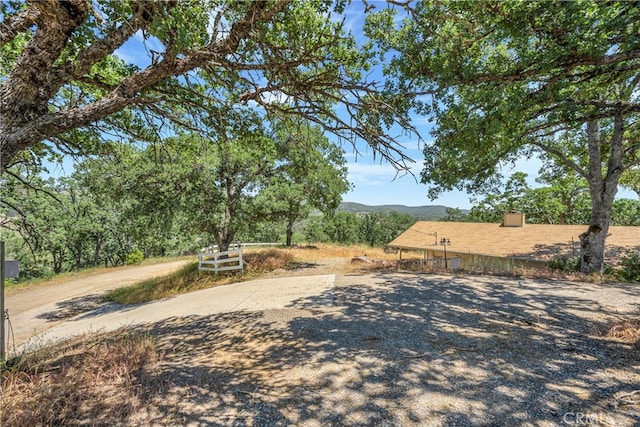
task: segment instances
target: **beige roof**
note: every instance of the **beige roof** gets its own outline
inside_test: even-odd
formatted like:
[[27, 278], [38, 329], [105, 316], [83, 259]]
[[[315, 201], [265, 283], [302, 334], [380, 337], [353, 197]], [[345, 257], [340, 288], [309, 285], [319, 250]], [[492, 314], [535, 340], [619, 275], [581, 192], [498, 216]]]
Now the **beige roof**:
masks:
[[[452, 243], [447, 246], [447, 251], [453, 253], [463, 253], [534, 260], [548, 260], [561, 256], [580, 255], [579, 235], [586, 231], [587, 225], [564, 225], [526, 224], [521, 227], [505, 227], [500, 224], [488, 223], [475, 223], [419, 221], [390, 243], [390, 247], [405, 249], [443, 251], [443, 247], [435, 242], [443, 238], [449, 239]], [[611, 226], [605, 245], [606, 259], [615, 259], [627, 250], [631, 249], [640, 251], [640, 227], [624, 226]]]

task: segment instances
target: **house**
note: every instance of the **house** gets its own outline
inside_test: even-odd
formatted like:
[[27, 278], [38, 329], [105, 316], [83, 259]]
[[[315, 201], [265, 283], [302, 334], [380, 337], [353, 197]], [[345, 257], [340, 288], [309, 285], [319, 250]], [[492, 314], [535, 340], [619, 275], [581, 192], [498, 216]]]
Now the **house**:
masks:
[[[524, 214], [506, 213], [502, 224], [423, 221], [419, 221], [387, 245], [400, 251], [401, 260], [405, 251], [411, 251], [425, 260], [434, 260], [438, 266], [446, 259], [449, 267], [465, 267], [481, 258], [487, 260], [511, 260], [530, 267], [544, 267], [548, 261], [562, 257], [580, 256], [580, 242], [579, 235], [586, 231], [587, 225], [570, 225], [526, 224]], [[611, 226], [605, 244], [605, 261], [614, 265], [627, 250], [640, 251], [640, 227], [628, 226]]]

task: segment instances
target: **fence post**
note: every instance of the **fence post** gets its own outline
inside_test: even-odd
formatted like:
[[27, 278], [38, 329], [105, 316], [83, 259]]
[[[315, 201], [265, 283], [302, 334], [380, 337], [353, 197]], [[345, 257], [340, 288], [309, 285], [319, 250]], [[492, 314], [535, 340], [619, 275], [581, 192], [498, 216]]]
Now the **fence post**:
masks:
[[[198, 254], [198, 267], [199, 271], [212, 271], [216, 273], [229, 270], [241, 270], [241, 275], [244, 272], [242, 252], [242, 246], [240, 245], [237, 249], [231, 248], [231, 250], [225, 252], [205, 251]], [[224, 267], [225, 264], [235, 262], [239, 262], [237, 266]], [[237, 253], [237, 255], [230, 257], [230, 252]]]
[[0, 239], [0, 320], [0, 362], [2, 363], [6, 360], [5, 343], [5, 306], [4, 295], [5, 297], [4, 281], [5, 271], [4, 273], [5, 265], [5, 242]]

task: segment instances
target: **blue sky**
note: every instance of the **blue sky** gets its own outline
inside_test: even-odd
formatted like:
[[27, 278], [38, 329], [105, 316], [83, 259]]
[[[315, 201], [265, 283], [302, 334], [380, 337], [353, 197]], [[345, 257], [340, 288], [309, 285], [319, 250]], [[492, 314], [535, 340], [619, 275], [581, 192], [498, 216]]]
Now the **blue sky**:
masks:
[[[374, 160], [372, 152], [363, 148], [360, 156], [354, 155], [352, 146], [344, 145], [349, 171], [349, 180], [354, 187], [351, 191], [343, 196], [344, 201], [355, 202], [370, 205], [397, 204], [411, 206], [434, 205], [434, 204], [463, 209], [470, 209], [472, 205], [470, 197], [466, 192], [454, 191], [445, 192], [437, 200], [430, 200], [427, 195], [428, 185], [420, 183], [420, 173], [423, 167], [423, 146], [414, 139], [406, 141], [400, 141], [406, 148], [405, 153], [415, 161], [411, 166], [411, 174], [405, 173], [398, 173], [389, 163]], [[508, 176], [515, 172], [520, 171], [528, 174], [528, 182], [530, 186], [537, 186], [535, 182], [541, 163], [538, 159], [523, 160], [513, 167], [502, 171], [504, 175]], [[426, 138], [430, 129], [427, 124], [417, 130]]]
[[[352, 147], [344, 145], [349, 171], [349, 180], [354, 188], [342, 198], [346, 201], [372, 205], [395, 204], [415, 206], [436, 204], [464, 209], [468, 209], [472, 206], [469, 196], [465, 192], [457, 191], [444, 192], [437, 200], [431, 200], [427, 197], [428, 185], [420, 183], [420, 173], [423, 167], [423, 144], [419, 143], [417, 136], [398, 137], [397, 142], [404, 147], [404, 153], [415, 161], [411, 166], [410, 173], [399, 173], [389, 164], [374, 157], [371, 149], [361, 148], [364, 144], [356, 146], [362, 155], [356, 156]], [[352, 32], [358, 41], [363, 40], [362, 29], [364, 22], [363, 4], [355, 1], [344, 13], [344, 23], [346, 30]], [[413, 117], [413, 123], [424, 140], [429, 141], [431, 125], [427, 117]], [[541, 162], [534, 160], [519, 163], [514, 171], [522, 171], [529, 173], [532, 185]], [[386, 3], [375, 1], [367, 2], [377, 8], [386, 7]], [[402, 19], [402, 13], [398, 13], [397, 20]], [[382, 79], [381, 73], [373, 78]]]
[[374, 157], [371, 149], [367, 147], [361, 149], [360, 155], [356, 156], [352, 146], [343, 145], [349, 170], [348, 180], [353, 184], [353, 189], [342, 197], [344, 201], [355, 202], [370, 205], [397, 204], [411, 206], [438, 204], [466, 209], [471, 207], [467, 193], [457, 192], [448, 192], [442, 195], [439, 199], [432, 201], [427, 198], [428, 185], [419, 183], [423, 162], [422, 144], [415, 140], [400, 141], [405, 148], [404, 153], [415, 161], [410, 168], [411, 173], [399, 172], [388, 162], [380, 160], [379, 156]]
[[[379, 156], [374, 157], [371, 149], [364, 144], [356, 145], [360, 155], [356, 157], [353, 147], [344, 145], [349, 171], [348, 177], [353, 186], [352, 190], [343, 196], [344, 201], [355, 202], [370, 205], [397, 204], [411, 206], [417, 206], [437, 204], [464, 209], [469, 209], [472, 205], [468, 194], [460, 191], [445, 192], [437, 200], [431, 200], [427, 197], [428, 185], [420, 183], [420, 173], [423, 167], [423, 145], [414, 134], [397, 138], [397, 142], [404, 147], [403, 153], [414, 160], [409, 173], [398, 173], [391, 164], [380, 160]], [[364, 22], [363, 3], [355, 1], [346, 9], [343, 17], [345, 29], [351, 32], [359, 42], [363, 40], [362, 29]], [[428, 142], [430, 137], [431, 124], [428, 118], [415, 116], [412, 122], [423, 139]], [[520, 162], [513, 171], [528, 172], [532, 185], [540, 165], [539, 161], [534, 160], [527, 162]], [[388, 6], [385, 2], [370, 0], [369, 4], [379, 9]], [[382, 73], [372, 73], [373, 79], [383, 80]], [[403, 13], [399, 12], [395, 20], [402, 20]]]
[[[420, 173], [423, 167], [423, 148], [416, 138], [407, 137], [398, 139], [398, 142], [406, 148], [405, 153], [415, 161], [412, 165], [410, 174], [399, 174], [389, 163], [375, 161], [371, 150], [361, 149], [361, 156], [354, 156], [352, 147], [344, 146], [349, 169], [349, 179], [353, 186], [352, 190], [342, 198], [346, 201], [371, 205], [396, 204], [415, 206], [436, 204], [465, 209], [473, 207], [469, 194], [459, 191], [444, 192], [438, 199], [430, 200], [427, 195], [428, 185], [420, 183]], [[363, 40], [362, 29], [364, 22], [363, 3], [356, 1], [344, 12], [344, 24], [347, 31], [351, 31], [358, 41]], [[538, 158], [523, 159], [513, 165], [500, 171], [506, 178], [516, 172], [525, 172], [528, 176], [527, 183], [532, 187], [541, 186], [535, 181], [542, 163]], [[427, 117], [414, 117], [413, 122], [421, 136], [429, 143], [431, 124]], [[637, 199], [637, 195], [631, 191], [620, 188], [617, 197]], [[388, 6], [384, 1], [368, 0], [369, 5], [375, 6], [377, 10]], [[401, 9], [396, 16], [396, 23], [403, 18], [404, 13]], [[358, 145], [358, 151], [362, 146]]]

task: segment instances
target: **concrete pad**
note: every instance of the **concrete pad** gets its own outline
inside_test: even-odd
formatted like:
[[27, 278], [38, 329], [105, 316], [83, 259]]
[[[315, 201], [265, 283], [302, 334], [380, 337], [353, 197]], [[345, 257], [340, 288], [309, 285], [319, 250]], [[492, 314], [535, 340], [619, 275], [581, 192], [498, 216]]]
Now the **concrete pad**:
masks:
[[50, 329], [31, 338], [21, 347], [53, 342], [87, 332], [114, 330], [122, 326], [156, 322], [167, 318], [195, 315], [207, 315], [238, 311], [256, 311], [291, 308], [295, 309], [333, 305], [333, 289], [336, 275], [321, 275], [319, 276], [303, 276], [266, 279], [244, 282], [197, 291], [171, 298], [139, 305], [129, 306], [112, 303], [104, 304], [93, 310], [58, 324]]

